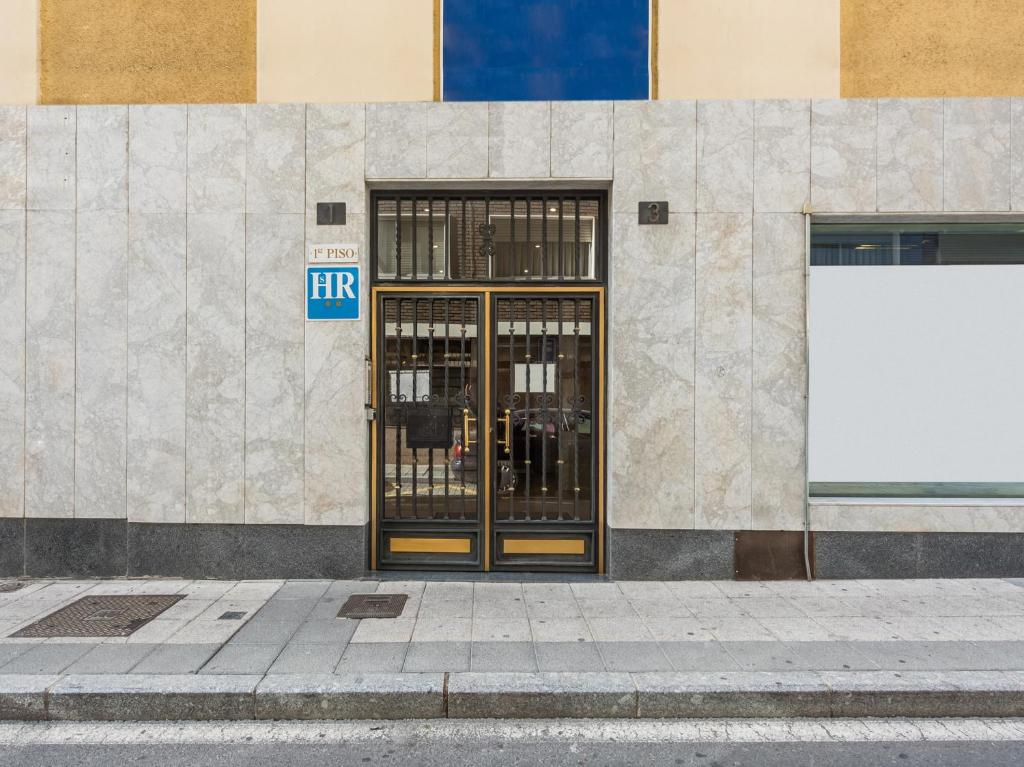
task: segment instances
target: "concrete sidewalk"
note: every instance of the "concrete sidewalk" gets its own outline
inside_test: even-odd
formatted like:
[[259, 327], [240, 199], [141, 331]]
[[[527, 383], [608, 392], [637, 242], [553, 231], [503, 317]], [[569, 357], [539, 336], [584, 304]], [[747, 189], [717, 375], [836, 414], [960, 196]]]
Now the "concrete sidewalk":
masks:
[[[978, 580], [795, 582], [660, 582], [278, 581], [242, 582], [149, 580], [32, 581], [0, 599], [0, 718], [108, 719], [395, 718], [509, 716], [631, 717], [694, 716], [1024, 716], [1024, 588], [1020, 581]], [[10, 639], [12, 632], [83, 596], [102, 594], [184, 594], [183, 599], [127, 638]], [[396, 619], [350, 620], [335, 617], [348, 595], [387, 591], [410, 595], [402, 614]]]

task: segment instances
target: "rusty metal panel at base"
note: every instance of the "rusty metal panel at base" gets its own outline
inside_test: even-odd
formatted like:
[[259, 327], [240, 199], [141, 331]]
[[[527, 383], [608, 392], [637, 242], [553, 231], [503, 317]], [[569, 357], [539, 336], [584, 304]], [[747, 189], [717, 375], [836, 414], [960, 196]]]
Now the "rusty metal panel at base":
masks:
[[15, 637], [119, 637], [128, 636], [182, 599], [185, 595], [99, 595], [83, 597], [35, 622], [11, 635]]
[[397, 594], [359, 594], [351, 595], [346, 601], [339, 612], [337, 617], [358, 619], [369, 618], [397, 618], [403, 610], [409, 595]]
[[[803, 552], [803, 531], [737, 531], [734, 536], [734, 572], [736, 580], [801, 580], [807, 578]], [[814, 538], [811, 532], [809, 552], [812, 574], [814, 571]]]

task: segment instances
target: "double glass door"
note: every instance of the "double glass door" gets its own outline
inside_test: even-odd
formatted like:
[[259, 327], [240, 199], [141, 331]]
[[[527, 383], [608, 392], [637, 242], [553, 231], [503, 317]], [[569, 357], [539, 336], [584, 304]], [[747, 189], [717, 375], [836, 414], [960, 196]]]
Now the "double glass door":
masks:
[[559, 570], [593, 572], [603, 570], [603, 434], [601, 421], [603, 376], [602, 299], [601, 290], [473, 288], [436, 291], [379, 288], [374, 293], [374, 463], [373, 566], [386, 569]]

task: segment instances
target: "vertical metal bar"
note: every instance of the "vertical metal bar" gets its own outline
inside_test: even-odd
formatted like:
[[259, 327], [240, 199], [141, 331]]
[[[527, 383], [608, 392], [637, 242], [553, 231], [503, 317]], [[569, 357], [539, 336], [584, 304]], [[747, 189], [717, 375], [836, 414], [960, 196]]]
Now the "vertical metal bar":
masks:
[[[556, 438], [556, 467], [557, 519], [561, 520], [563, 516], [562, 503], [562, 469], [564, 462], [562, 458], [562, 430], [563, 422], [562, 384], [561, 361], [564, 356], [561, 349], [562, 329], [563, 303], [562, 298], [555, 298], [557, 316], [556, 354], [555, 381], [556, 396], [558, 411], [558, 418], [555, 429]], [[561, 222], [559, 228], [559, 251], [561, 251]]]
[[[532, 200], [528, 195], [525, 199], [526, 207], [526, 260], [528, 264], [528, 279], [533, 280], [535, 270], [533, 267], [533, 247], [531, 229]], [[528, 315], [526, 320], [529, 321]]]
[[417, 211], [418, 199], [414, 196], [412, 200], [411, 226], [412, 230], [412, 269], [413, 279], [418, 279], [420, 275], [417, 252], [418, 239]]
[[403, 302], [400, 298], [395, 300], [397, 304], [396, 321], [396, 358], [397, 362], [396, 375], [396, 388], [394, 392], [395, 434], [395, 444], [396, 478], [395, 482], [396, 492], [396, 517], [402, 519], [401, 499], [402, 491], [401, 431], [402, 414], [404, 410], [401, 391], [402, 387], [402, 320]]
[[[590, 398], [591, 408], [591, 431], [590, 504], [591, 508], [590, 515], [591, 522], [595, 520], [597, 499], [604, 487], [598, 482], [597, 466], [600, 450], [595, 448], [595, 442], [596, 422], [599, 402], [598, 389], [599, 385], [597, 371], [600, 354], [598, 336], [597, 297], [587, 299], [590, 306], [590, 329], [591, 367], [590, 384], [591, 394]], [[601, 441], [597, 438], [598, 448]], [[603, 386], [603, 381], [599, 384]]]
[[[482, 313], [484, 347], [478, 353], [482, 364], [478, 364], [479, 395], [483, 401], [479, 402], [478, 421], [478, 443], [481, 447], [480, 456], [483, 461], [483, 472], [484, 482], [478, 482], [478, 498], [482, 501], [478, 504], [483, 524], [483, 568], [485, 572], [490, 570], [492, 503], [490, 497], [495, 473], [491, 463], [493, 439], [490, 438], [494, 408], [491, 400], [493, 395], [491, 377], [493, 357], [492, 350], [492, 308], [491, 293], [487, 292], [481, 300], [480, 306]], [[478, 337], [482, 336], [478, 329]], [[479, 371], [482, 367], [482, 377]]]
[[[433, 383], [434, 361], [434, 319], [435, 301], [432, 296], [428, 302], [428, 308], [429, 314], [428, 323], [427, 368], [430, 387], [427, 394], [430, 408], [434, 408]], [[431, 446], [428, 450], [428, 479], [429, 483], [428, 496], [428, 515], [431, 520], [435, 520], [434, 501], [434, 450]]]
[[579, 469], [579, 433], [580, 423], [579, 388], [579, 341], [580, 329], [579, 320], [580, 300], [577, 296], [573, 301], [574, 311], [574, 325], [573, 400], [572, 405], [575, 424], [573, 435], [573, 459], [574, 473], [573, 496], [573, 520], [579, 520], [578, 503], [580, 490]]
[[[412, 386], [412, 407], [407, 409], [407, 415], [406, 420], [408, 425], [408, 413], [418, 407], [419, 401], [417, 389], [418, 365], [417, 343], [419, 315], [419, 298], [412, 298], [412, 305], [413, 323], [411, 337], [411, 364]], [[412, 448], [412, 494], [411, 499], [413, 517], [418, 519], [419, 515], [417, 486], [418, 478], [418, 448]]]
[[[489, 234], [484, 238], [484, 242], [493, 246], [484, 250], [487, 255], [487, 271], [488, 277], [493, 277], [494, 273], [494, 259], [493, 242], [494, 238]], [[490, 227], [490, 204], [491, 198], [487, 194], [484, 199], [484, 226]], [[490, 229], [486, 229], [485, 232], [490, 232]], [[487, 311], [491, 311], [488, 305]]]
[[[524, 396], [525, 416], [525, 491], [526, 519], [532, 519], [531, 473], [532, 469], [531, 456], [531, 446], [533, 411], [531, 400], [531, 384], [530, 367], [532, 352], [532, 345], [530, 329], [531, 323], [531, 312], [530, 299], [526, 298], [524, 302], [524, 310], [526, 331], [525, 336], [525, 392]], [[527, 221], [529, 226], [529, 208]]]
[[[450, 299], [443, 298], [445, 327], [444, 344], [444, 383], [445, 403], [448, 414], [449, 422], [452, 417], [452, 400], [450, 392]], [[450, 519], [450, 446], [445, 448], [444, 491], [444, 519]]]
[[550, 402], [548, 394], [548, 380], [546, 356], [548, 335], [547, 328], [547, 299], [541, 299], [540, 303], [541, 309], [541, 341], [539, 357], [542, 369], [542, 384], [540, 402], [544, 404], [544, 416], [541, 422], [542, 426], [541, 447], [541, 478], [542, 482], [541, 491], [541, 520], [547, 520], [546, 498], [548, 490], [547, 483], [548, 476], [547, 455], [547, 426], [550, 419]]
[[[462, 298], [460, 304], [460, 393], [463, 403], [463, 408], [468, 409], [470, 404], [468, 390], [466, 384], [466, 310], [467, 303], [466, 299]], [[460, 474], [461, 508], [462, 519], [466, 519], [466, 487], [465, 483], [466, 465], [468, 461], [469, 449], [469, 443], [468, 420], [464, 418], [462, 439], [463, 447], [463, 457]]]
[[[509, 344], [508, 349], [509, 371], [509, 397], [508, 408], [514, 411], [515, 397], [514, 357], [515, 337], [515, 302], [513, 298], [504, 299], [506, 304], [509, 317]], [[506, 422], [507, 426], [506, 441], [509, 451], [508, 459], [509, 463], [509, 469], [512, 473], [513, 489], [510, 495], [509, 518], [510, 522], [515, 519], [515, 458], [512, 422], [513, 418], [509, 417]]]
[[577, 195], [575, 199], [575, 279], [578, 281], [582, 279], [581, 258], [581, 245], [580, 238], [581, 232], [580, 209], [580, 199]]
[[[433, 212], [433, 196], [428, 197], [428, 222], [427, 226], [428, 232], [428, 280], [434, 280], [434, 256], [433, 225], [434, 221]], [[433, 308], [431, 305], [431, 323], [433, 318]]]
[[[400, 195], [396, 199], [395, 217], [396, 227], [395, 241], [396, 247], [396, 280], [402, 280], [402, 267], [401, 263], [402, 251], [401, 224], [401, 207], [402, 201]], [[401, 308], [401, 303], [399, 300], [399, 311]]]
[[[517, 263], [515, 221], [515, 198], [513, 195], [510, 200], [510, 278], [515, 279], [519, 277], [519, 268]], [[513, 302], [509, 302], [510, 321], [514, 319], [513, 314], [514, 311]], [[510, 356], [510, 366], [513, 360]]]
[[[564, 265], [564, 255], [563, 251], [564, 247], [563, 234], [564, 204], [564, 197], [560, 196], [558, 200], [558, 244], [557, 248], [558, 262], [558, 273], [559, 279], [564, 279], [565, 274]], [[559, 322], [561, 322], [561, 303], [559, 303]]]
[[542, 262], [542, 279], [549, 278], [548, 239], [547, 235], [548, 227], [548, 202], [546, 197], [542, 197], [541, 202], [542, 222], [541, 220], [542, 230], [541, 236], [542, 240], [541, 244]]
[[[477, 276], [474, 269], [472, 275], [467, 275], [466, 271], [471, 268], [472, 260], [467, 258], [466, 249], [466, 229], [467, 225], [466, 212], [466, 200], [464, 196], [461, 199], [461, 210], [462, 222], [461, 229], [461, 239], [460, 270], [463, 276], [470, 276], [474, 278]], [[465, 318], [463, 314], [463, 323]]]

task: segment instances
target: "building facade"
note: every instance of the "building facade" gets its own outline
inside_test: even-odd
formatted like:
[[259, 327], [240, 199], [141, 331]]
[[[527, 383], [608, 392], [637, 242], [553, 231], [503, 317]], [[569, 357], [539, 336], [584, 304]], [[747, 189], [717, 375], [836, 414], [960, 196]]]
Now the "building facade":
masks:
[[[841, 82], [864, 98], [839, 98], [814, 80], [794, 86], [721, 83], [716, 99], [682, 98], [665, 66], [672, 14], [708, 25], [706, 4], [643, 3], [650, 98], [478, 100], [445, 97], [445, 43], [427, 57], [426, 93], [397, 57], [380, 66], [410, 91], [342, 103], [306, 103], [304, 93], [339, 102], [351, 92], [304, 88], [365, 87], [375, 76], [317, 79], [341, 63], [326, 57], [265, 99], [273, 48], [266, 20], [275, 3], [227, 3], [218, 15], [260, 55], [220, 66], [228, 90], [154, 91], [161, 63], [140, 64], [141, 79], [83, 84], [47, 45], [93, 67], [63, 15], [95, 4], [42, 2], [25, 15], [41, 28], [37, 95], [0, 109], [0, 573], [32, 576], [344, 577], [381, 569], [593, 573], [625, 578], [1024, 576], [1024, 463], [1020, 294], [1024, 277], [1024, 102], [974, 78], [978, 93], [894, 99], [884, 88], [904, 75], [849, 74], [845, 46]], [[871, 21], [864, 8], [887, 4], [911, 16], [916, 3], [830, 3], [837, 30]], [[433, 3], [416, 1], [400, 24], [437, 24]], [[324, 41], [305, 54], [336, 57]], [[693, 66], [667, 67], [692, 78]]]

